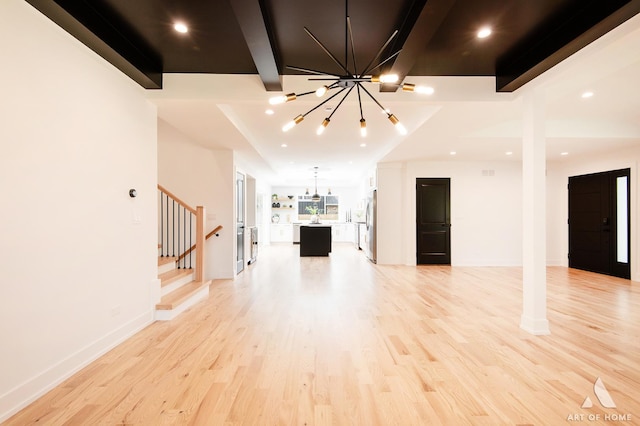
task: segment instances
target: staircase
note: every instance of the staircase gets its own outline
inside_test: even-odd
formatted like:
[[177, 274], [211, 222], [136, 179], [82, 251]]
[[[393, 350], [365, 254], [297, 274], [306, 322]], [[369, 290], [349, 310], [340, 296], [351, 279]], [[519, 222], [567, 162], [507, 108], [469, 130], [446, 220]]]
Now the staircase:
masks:
[[171, 320], [184, 311], [196, 303], [208, 297], [211, 280], [197, 281], [194, 278], [195, 270], [191, 269], [176, 269], [176, 257], [158, 257], [158, 277], [161, 283], [160, 302], [156, 304], [155, 315], [155, 320]]
[[205, 240], [214, 235], [218, 235], [223, 226], [218, 226], [205, 237], [204, 224], [205, 211], [203, 206], [192, 208], [162, 186], [158, 185], [159, 195], [159, 237], [158, 278], [160, 282], [159, 300], [155, 308], [155, 320], [171, 320], [196, 303], [208, 297], [211, 280], [204, 280]]

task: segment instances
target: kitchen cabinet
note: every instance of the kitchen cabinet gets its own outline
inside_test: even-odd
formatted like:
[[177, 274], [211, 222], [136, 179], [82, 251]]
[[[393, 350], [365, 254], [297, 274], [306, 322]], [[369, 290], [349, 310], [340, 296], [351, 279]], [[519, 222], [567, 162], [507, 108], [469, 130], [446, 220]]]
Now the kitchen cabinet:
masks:
[[354, 242], [354, 229], [352, 223], [337, 223], [332, 225], [332, 240], [336, 242]]
[[272, 223], [270, 226], [270, 242], [285, 242], [292, 243], [293, 239], [293, 228], [291, 224], [278, 224]]

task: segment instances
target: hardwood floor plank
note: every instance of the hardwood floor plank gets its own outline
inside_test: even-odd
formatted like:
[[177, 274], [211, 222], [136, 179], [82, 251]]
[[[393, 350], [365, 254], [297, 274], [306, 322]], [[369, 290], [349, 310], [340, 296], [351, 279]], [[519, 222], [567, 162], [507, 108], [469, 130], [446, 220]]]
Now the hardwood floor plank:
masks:
[[[329, 258], [299, 257], [296, 246], [276, 245], [262, 249], [258, 261], [233, 280], [213, 281], [208, 298], [171, 321], [155, 323], [91, 364], [7, 421], [6, 425], [122, 424], [139, 425], [428, 425], [564, 424], [573, 413], [600, 417], [588, 424], [611, 424], [604, 415], [625, 415], [623, 424], [640, 424], [640, 291], [640, 283], [559, 267], [548, 267], [548, 314], [552, 335], [535, 337], [519, 329], [522, 300], [522, 268], [373, 265], [350, 245], [336, 244]], [[617, 408], [603, 408], [594, 393], [594, 381], [600, 376]], [[587, 395], [594, 402], [593, 408], [580, 408]]]

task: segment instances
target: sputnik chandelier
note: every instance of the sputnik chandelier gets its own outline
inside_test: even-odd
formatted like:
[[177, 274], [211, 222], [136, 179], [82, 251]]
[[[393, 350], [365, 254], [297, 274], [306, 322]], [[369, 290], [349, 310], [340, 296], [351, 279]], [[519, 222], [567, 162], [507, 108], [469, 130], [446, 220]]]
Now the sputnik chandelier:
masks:
[[[381, 67], [400, 53], [401, 49], [380, 62], [376, 63], [384, 51], [397, 34], [399, 30], [395, 30], [367, 65], [359, 73], [356, 59], [354, 41], [350, 18], [348, 14], [348, 0], [345, 0], [345, 58], [344, 63], [337, 59], [311, 32], [306, 26], [304, 30], [313, 40], [341, 69], [345, 74], [341, 75], [295, 66], [286, 65], [288, 69], [299, 71], [310, 74], [324, 76], [323, 78], [309, 78], [309, 81], [323, 81], [328, 82], [316, 90], [302, 93], [294, 93], [273, 97], [269, 101], [270, 105], [275, 105], [296, 100], [299, 97], [315, 93], [317, 97], [322, 97], [331, 91], [336, 90], [338, 91], [305, 113], [299, 115], [283, 126], [282, 130], [286, 132], [304, 120], [306, 116], [345, 91], [347, 91], [332, 111], [330, 115], [325, 118], [317, 129], [317, 134], [321, 135], [329, 124], [333, 115], [339, 108], [355, 87], [357, 94], [360, 113], [360, 133], [364, 138], [367, 134], [366, 120], [363, 115], [362, 104], [362, 92], [369, 96], [382, 110], [400, 134], [407, 134], [406, 129], [395, 115], [381, 105], [379, 101], [364, 87], [363, 83], [389, 83], [394, 84], [398, 82], [398, 75], [392, 74], [370, 75], [371, 72]], [[405, 83], [402, 86], [403, 91], [430, 94], [434, 92], [434, 88]], [[349, 64], [349, 40], [351, 47], [352, 64]]]

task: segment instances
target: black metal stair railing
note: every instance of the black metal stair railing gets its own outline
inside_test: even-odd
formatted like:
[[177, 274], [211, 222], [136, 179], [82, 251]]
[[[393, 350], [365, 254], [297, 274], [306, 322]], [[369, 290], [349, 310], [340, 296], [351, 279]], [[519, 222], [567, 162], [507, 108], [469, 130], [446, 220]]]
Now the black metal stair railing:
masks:
[[194, 220], [196, 217], [196, 211], [181, 201], [175, 198], [171, 193], [158, 185], [159, 193], [159, 207], [160, 215], [159, 234], [161, 257], [177, 257], [176, 265], [178, 269], [192, 269], [193, 265], [193, 251], [191, 248], [195, 239]]

